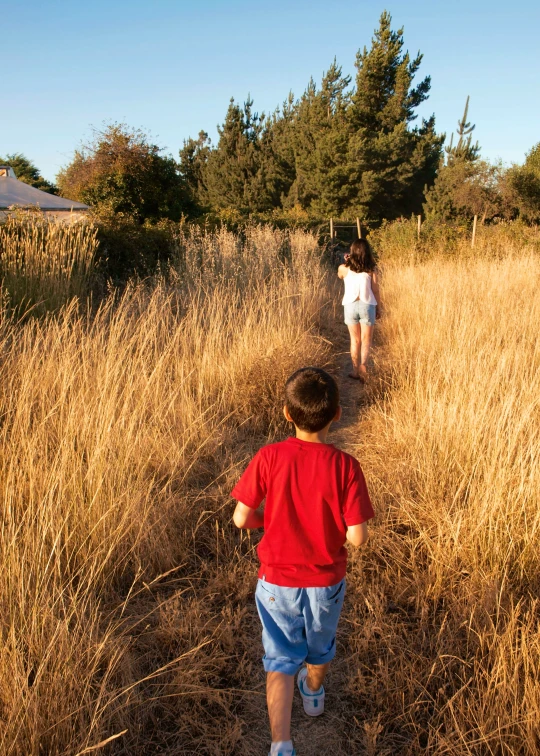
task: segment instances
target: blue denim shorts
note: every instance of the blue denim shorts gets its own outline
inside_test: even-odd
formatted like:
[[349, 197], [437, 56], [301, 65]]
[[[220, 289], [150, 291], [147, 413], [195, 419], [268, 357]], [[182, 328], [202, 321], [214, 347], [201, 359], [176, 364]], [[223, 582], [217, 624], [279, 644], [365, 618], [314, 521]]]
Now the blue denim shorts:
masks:
[[257, 608], [263, 627], [262, 638], [264, 650], [263, 664], [265, 671], [275, 671], [293, 676], [302, 666], [304, 662], [315, 665], [325, 664], [334, 658], [336, 650], [336, 633], [345, 593], [345, 580], [329, 587], [294, 588], [277, 586], [259, 578], [255, 595]]
[[362, 324], [367, 325], [374, 325], [376, 321], [376, 305], [370, 305], [358, 300], [352, 303], [344, 305], [344, 322], [348, 325]]

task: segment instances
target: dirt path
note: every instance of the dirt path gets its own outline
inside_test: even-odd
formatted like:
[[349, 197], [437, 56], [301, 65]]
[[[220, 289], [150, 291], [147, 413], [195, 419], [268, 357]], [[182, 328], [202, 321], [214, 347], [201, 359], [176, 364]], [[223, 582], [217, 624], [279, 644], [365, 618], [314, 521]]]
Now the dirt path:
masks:
[[[348, 667], [345, 649], [347, 628], [346, 623], [342, 621], [338, 633], [338, 652], [327, 679], [327, 706], [324, 716], [318, 718], [309, 718], [304, 713], [299, 695], [295, 694], [293, 706], [292, 731], [295, 747], [299, 756], [360, 756], [362, 752], [358, 750], [358, 732], [353, 744], [350, 731], [357, 726], [351, 706], [351, 700], [346, 693], [348, 673]], [[348, 335], [340, 323], [336, 323], [330, 334], [324, 334], [332, 343], [340, 386], [343, 413], [341, 421], [331, 432], [330, 441], [345, 451], [351, 452], [357, 436], [357, 429], [361, 410], [370, 403], [370, 392], [362, 384], [347, 377], [351, 368]], [[261, 667], [254, 694], [248, 698], [249, 714], [246, 710], [243, 715], [244, 720], [253, 724], [246, 736], [242, 756], [267, 756], [269, 748], [269, 735], [264, 690], [264, 673]], [[253, 642], [259, 642], [258, 636]]]

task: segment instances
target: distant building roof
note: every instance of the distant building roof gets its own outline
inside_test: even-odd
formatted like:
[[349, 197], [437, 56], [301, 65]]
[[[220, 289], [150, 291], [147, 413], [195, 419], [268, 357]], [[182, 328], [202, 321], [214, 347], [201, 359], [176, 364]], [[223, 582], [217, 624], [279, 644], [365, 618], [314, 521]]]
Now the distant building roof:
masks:
[[8, 176], [16, 179], [16, 175], [12, 167], [8, 165], [0, 165], [0, 176]]
[[15, 178], [13, 170], [8, 166], [0, 166], [0, 210], [6, 209], [12, 206], [22, 207], [38, 207], [42, 210], [53, 211], [66, 211], [73, 210], [82, 211], [90, 209], [85, 204], [50, 194], [29, 185]]

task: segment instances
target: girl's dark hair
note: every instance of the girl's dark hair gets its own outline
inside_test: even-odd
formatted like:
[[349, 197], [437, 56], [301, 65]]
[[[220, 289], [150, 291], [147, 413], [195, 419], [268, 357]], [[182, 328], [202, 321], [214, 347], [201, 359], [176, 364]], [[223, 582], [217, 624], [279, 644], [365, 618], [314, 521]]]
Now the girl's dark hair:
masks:
[[351, 244], [349, 255], [344, 264], [354, 272], [358, 273], [365, 272], [369, 273], [375, 271], [376, 264], [372, 250], [368, 241], [364, 238], [360, 238]]

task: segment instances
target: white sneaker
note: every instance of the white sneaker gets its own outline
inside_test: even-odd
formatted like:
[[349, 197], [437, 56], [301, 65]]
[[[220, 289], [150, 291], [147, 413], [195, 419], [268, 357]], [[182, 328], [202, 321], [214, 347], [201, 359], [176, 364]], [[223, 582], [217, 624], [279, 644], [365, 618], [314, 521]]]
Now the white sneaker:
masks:
[[307, 668], [303, 667], [298, 674], [297, 683], [303, 703], [305, 713], [311, 716], [319, 716], [324, 712], [325, 698], [325, 690], [323, 685], [316, 693], [311, 692], [308, 687], [306, 682], [307, 674]]
[[292, 749], [287, 747], [288, 748], [280, 748], [269, 751], [269, 756], [297, 756], [296, 751], [293, 747]]

